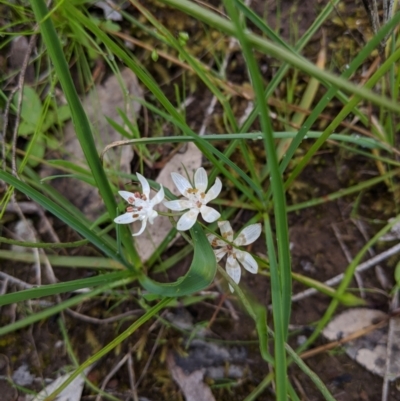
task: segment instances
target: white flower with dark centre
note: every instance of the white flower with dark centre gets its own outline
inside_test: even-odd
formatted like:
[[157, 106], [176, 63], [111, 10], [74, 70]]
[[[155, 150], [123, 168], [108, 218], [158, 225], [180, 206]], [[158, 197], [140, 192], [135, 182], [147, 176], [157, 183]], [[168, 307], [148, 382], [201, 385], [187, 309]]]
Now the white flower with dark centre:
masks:
[[195, 223], [199, 213], [200, 213], [204, 220], [209, 223], [216, 221], [220, 217], [220, 213], [206, 204], [215, 199], [220, 193], [223, 185], [218, 177], [213, 186], [206, 192], [208, 184], [208, 178], [205, 169], [201, 167], [202, 168], [197, 169], [194, 178], [194, 188], [185, 177], [177, 173], [171, 173], [172, 178], [179, 191], [186, 199], [176, 200], [164, 202], [164, 205], [171, 210], [176, 211], [182, 211], [190, 209], [179, 218], [177, 225], [177, 229], [181, 231], [189, 230]]
[[159, 191], [150, 201], [150, 186], [147, 180], [140, 174], [136, 173], [137, 177], [141, 184], [143, 192], [142, 194], [138, 192], [133, 193], [125, 191], [119, 191], [119, 195], [125, 199], [130, 205], [126, 209], [126, 213], [114, 219], [114, 222], [118, 224], [129, 224], [138, 220], [142, 222], [141, 230], [132, 236], [138, 236], [144, 232], [148, 220], [153, 225], [154, 220], [158, 215], [157, 211], [153, 210], [154, 206], [164, 200], [164, 190], [162, 185]]
[[[213, 248], [219, 248], [214, 250], [215, 255], [218, 263], [227, 254], [226, 269], [229, 276], [238, 284], [241, 277], [241, 264], [248, 272], [255, 274], [258, 270], [258, 264], [252, 255], [247, 252], [236, 248], [238, 247], [248, 245], [256, 241], [259, 237], [261, 233], [261, 224], [253, 224], [246, 227], [239, 233], [235, 239], [230, 223], [227, 221], [222, 221], [218, 223], [223, 240], [212, 234], [207, 235], [209, 241]], [[229, 285], [231, 291], [233, 292], [233, 287]]]

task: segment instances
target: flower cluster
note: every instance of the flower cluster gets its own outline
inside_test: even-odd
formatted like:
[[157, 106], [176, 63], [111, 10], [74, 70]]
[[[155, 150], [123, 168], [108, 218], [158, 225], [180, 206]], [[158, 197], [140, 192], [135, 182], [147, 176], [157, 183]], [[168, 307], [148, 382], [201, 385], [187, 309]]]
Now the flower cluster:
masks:
[[118, 224], [129, 224], [138, 220], [143, 222], [141, 228], [136, 234], [132, 236], [137, 236], [143, 233], [146, 227], [147, 219], [153, 225], [154, 220], [158, 215], [157, 211], [153, 210], [154, 206], [164, 200], [164, 188], [161, 186], [160, 190], [152, 200], [150, 200], [150, 186], [148, 182], [141, 174], [137, 173], [138, 179], [142, 186], [143, 193], [142, 194], [138, 192], [132, 193], [125, 191], [119, 191], [120, 196], [124, 198], [130, 205], [126, 209], [126, 213], [114, 219], [114, 222]]
[[178, 211], [189, 210], [181, 216], [177, 224], [177, 230], [184, 231], [190, 229], [195, 223], [199, 213], [206, 222], [211, 223], [215, 221], [220, 217], [220, 213], [206, 204], [216, 198], [222, 190], [222, 184], [219, 178], [217, 178], [214, 184], [206, 194], [206, 190], [208, 185], [208, 178], [204, 168], [199, 168], [196, 172], [194, 178], [194, 187], [190, 184], [188, 180], [178, 173], [172, 173], [171, 176], [179, 192], [187, 199], [164, 202], [164, 205], [171, 210]]
[[[208, 239], [213, 248], [218, 248], [214, 250], [214, 252], [218, 263], [227, 254], [226, 270], [230, 277], [238, 284], [241, 277], [240, 263], [248, 272], [255, 274], [258, 270], [258, 265], [253, 256], [249, 253], [238, 249], [239, 246], [249, 245], [257, 240], [261, 233], [261, 224], [253, 224], [246, 227], [239, 233], [235, 239], [231, 225], [228, 221], [219, 221], [218, 225], [223, 239], [219, 239], [216, 235], [208, 234]], [[233, 287], [229, 285], [231, 291], [233, 292]]]
[[[185, 198], [181, 199], [163, 202], [166, 207], [172, 211], [185, 212], [180, 217], [177, 223], [177, 230], [182, 231], [189, 230], [195, 223], [200, 213], [205, 221], [209, 223], [217, 221], [221, 216], [219, 212], [206, 204], [218, 197], [222, 189], [222, 183], [218, 177], [207, 192], [208, 182], [207, 174], [204, 168], [198, 168], [195, 173], [193, 186], [185, 177], [177, 173], [171, 174], [174, 183], [181, 194]], [[257, 240], [261, 233], [261, 224], [253, 224], [246, 227], [235, 238], [229, 221], [219, 221], [218, 225], [221, 233], [222, 239], [214, 235], [208, 235], [209, 242], [214, 249], [214, 252], [218, 263], [227, 254], [226, 270], [235, 282], [239, 283], [241, 275], [240, 264], [250, 273], [257, 273], [258, 269], [257, 263], [250, 253], [241, 250], [237, 247], [249, 245]], [[137, 173], [138, 179], [142, 187], [142, 193], [138, 192], [133, 193], [125, 191], [119, 191], [120, 196], [129, 203], [124, 214], [114, 219], [116, 224], [128, 224], [138, 221], [142, 222], [141, 229], [132, 236], [137, 236], [143, 233], [146, 227], [147, 221], [152, 225], [159, 212], [154, 210], [154, 206], [164, 201], [164, 190], [162, 185], [154, 197], [150, 200], [150, 186], [148, 182], [141, 174]], [[231, 292], [234, 289], [230, 286]]]

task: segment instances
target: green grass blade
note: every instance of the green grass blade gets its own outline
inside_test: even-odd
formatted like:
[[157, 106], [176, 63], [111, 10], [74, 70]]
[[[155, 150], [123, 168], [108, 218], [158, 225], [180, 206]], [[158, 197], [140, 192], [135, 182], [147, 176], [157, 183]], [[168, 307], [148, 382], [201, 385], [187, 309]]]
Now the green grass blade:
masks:
[[[320, 69], [310, 62], [302, 57], [293, 53], [285, 48], [277, 45], [257, 35], [247, 32], [243, 33], [250, 46], [262, 52], [285, 62], [320, 80], [323, 85], [333, 85], [347, 93], [354, 94], [379, 106], [384, 107], [395, 112], [400, 113], [400, 105], [396, 102], [386, 97], [380, 96], [363, 87], [360, 87], [346, 80], [326, 71]], [[165, 3], [192, 16], [199, 20], [204, 22], [229, 35], [236, 36], [236, 29], [232, 23], [213, 12], [207, 9], [187, 0], [160, 0]]]
[[100, 286], [112, 283], [119, 280], [129, 277], [133, 279], [132, 273], [126, 270], [121, 272], [110, 273], [88, 278], [47, 285], [44, 285], [33, 288], [12, 293], [6, 294], [0, 296], [0, 306], [32, 299], [74, 291], [79, 289]]
[[342, 305], [349, 306], [366, 306], [366, 301], [349, 292], [344, 293], [343, 296], [339, 296], [334, 288], [328, 286], [321, 282], [305, 276], [301, 274], [292, 272], [293, 279], [301, 283], [310, 288], [314, 288], [319, 292], [328, 296], [332, 298], [337, 298]]
[[269, 352], [268, 345], [268, 337], [267, 314], [266, 308], [262, 305], [252, 298], [250, 294], [245, 294], [242, 290], [239, 285], [235, 283], [231, 277], [228, 274], [221, 266], [217, 265], [217, 268], [219, 272], [230, 285], [234, 288], [235, 292], [245, 308], [249, 315], [254, 321], [256, 325], [257, 332], [259, 340], [260, 353], [264, 360], [269, 363], [273, 365], [275, 363], [273, 358]]
[[0, 328], [0, 336], [4, 335], [22, 328], [30, 325], [34, 323], [47, 318], [64, 310], [80, 303], [85, 300], [95, 296], [104, 293], [108, 289], [128, 284], [133, 281], [132, 277], [120, 280], [111, 282], [106, 284], [86, 293], [77, 295], [63, 302], [52, 307], [47, 308], [43, 311], [39, 312], [13, 323], [6, 326]]
[[288, 206], [287, 209], [287, 213], [291, 212], [298, 211], [302, 209], [312, 207], [347, 196], [351, 194], [359, 193], [364, 190], [369, 188], [397, 175], [400, 173], [400, 169], [396, 169], [384, 174], [365, 181], [360, 182], [360, 183], [350, 187], [341, 189], [333, 193], [325, 195], [321, 197], [312, 199], [311, 200]]
[[[334, 9], [340, 0], [333, 0], [328, 3], [315, 20], [306, 32], [302, 38], [298, 41], [293, 50], [294, 53], [299, 53], [305, 46], [308, 42], [321, 27], [323, 23]], [[271, 96], [282, 80], [289, 68], [289, 64], [285, 63], [280, 66], [278, 70], [269, 83], [265, 91], [265, 97], [268, 98]], [[244, 132], [248, 130], [254, 121], [258, 112], [258, 105], [256, 105], [254, 109], [245, 122], [241, 128], [241, 131]], [[257, 25], [261, 21], [250, 20]], [[266, 25], [262, 20], [260, 25]], [[262, 28], [260, 27], [261, 30], [268, 29], [268, 27]]]
[[[47, 260], [54, 266], [79, 268], [96, 269], [101, 269], [122, 270], [126, 269], [125, 266], [116, 261], [115, 260], [103, 257], [68, 256], [50, 255], [39, 255], [39, 260], [42, 264]], [[16, 253], [16, 252], [5, 250], [0, 250], [0, 259], [5, 259], [28, 263], [34, 263], [36, 259], [33, 253], [25, 252]]]
[[90, 230], [87, 226], [74, 216], [70, 214], [55, 203], [34, 189], [23, 182], [17, 179], [8, 173], [0, 170], [0, 179], [3, 179], [8, 184], [13, 186], [26, 195], [67, 224], [81, 235], [92, 243], [105, 254], [125, 266], [130, 267], [122, 257], [94, 232]]
[[312, 381], [319, 390], [323, 396], [327, 401], [337, 401], [332, 395], [329, 390], [325, 385], [318, 375], [309, 368], [306, 364], [296, 353], [290, 346], [286, 344], [286, 350], [290, 356], [299, 367]]
[[98, 157], [89, 122], [76, 91], [75, 86], [69, 71], [69, 67], [67, 63], [56, 32], [53, 25], [46, 6], [44, 0], [32, 0], [31, 2], [36, 18], [39, 22], [41, 34], [46, 45], [48, 53], [54, 65], [55, 70], [59, 78], [62, 87], [71, 110], [72, 119], [76, 130], [76, 134], [86, 159], [98, 186], [100, 192], [108, 210], [111, 218], [116, 217], [116, 205], [113, 193], [111, 191], [108, 181]]
[[[285, 183], [286, 187], [290, 185], [305, 167], [311, 158], [328, 138], [331, 133], [332, 133], [354, 108], [361, 98], [355, 94], [337, 115], [331, 123], [325, 130], [321, 136], [312, 146], [293, 171], [288, 179]], [[390, 70], [392, 64], [397, 62], [400, 58], [400, 48], [390, 56], [367, 82], [364, 86], [371, 89], [382, 77], [386, 72]], [[396, 16], [400, 17], [400, 13]]]
[[297, 351], [299, 353], [306, 349], [316, 340], [323, 329], [329, 322], [332, 319], [333, 315], [339, 304], [339, 300], [343, 295], [349, 286], [354, 276], [357, 267], [361, 262], [362, 259], [369, 249], [374, 246], [379, 239], [388, 232], [394, 226], [400, 222], [400, 215], [397, 217], [384, 227], [367, 242], [358, 253], [346, 269], [344, 276], [337, 290], [337, 296], [333, 299], [322, 317], [319, 321], [312, 334], [307, 340]]
[[287, 364], [285, 348], [285, 342], [287, 326], [284, 319], [282, 286], [280, 274], [275, 254], [275, 245], [268, 215], [264, 215], [264, 223], [267, 247], [270, 264], [271, 288], [272, 306], [272, 310], [275, 334], [274, 339], [275, 361], [276, 386], [277, 394], [277, 400], [286, 400], [287, 394]]
[[[363, 148], [378, 149], [389, 151], [391, 151], [388, 146], [376, 139], [357, 135], [331, 134], [328, 138], [336, 141], [354, 144]], [[262, 140], [263, 136], [261, 131], [257, 131], [250, 133], [242, 133], [216, 134], [209, 134], [202, 137], [198, 140], [205, 141], [235, 141], [236, 139], [243, 140], [249, 140], [253, 141]], [[124, 142], [126, 144], [134, 144], [139, 145], [156, 144], [183, 143], [192, 142], [193, 138], [190, 136], [174, 136], [170, 137], [146, 138], [131, 139]], [[286, 131], [274, 132], [272, 134], [274, 139], [294, 139], [298, 132]], [[307, 139], [317, 139], [321, 137], [323, 133], [318, 131], [307, 131]], [[218, 156], [222, 155], [219, 153], [214, 153]], [[221, 160], [225, 162], [226, 156]]]
[[[54, 27], [44, 0], [31, 0], [31, 4], [37, 20], [39, 22], [40, 30], [50, 58], [51, 59], [70, 108], [76, 134], [101, 196], [105, 204], [111, 219], [116, 218], [116, 203], [107, 178], [98, 156], [89, 122], [77, 93], [56, 31]], [[122, 235], [122, 240], [132, 259], [135, 263], [139, 261], [138, 256], [134, 248], [128, 228], [121, 229]]]
[[64, 389], [80, 374], [88, 367], [97, 361], [102, 357], [111, 351], [134, 333], [137, 329], [150, 319], [155, 316], [158, 312], [167, 306], [171, 300], [169, 298], [165, 298], [156, 305], [151, 308], [142, 316], [129, 327], [129, 328], [119, 335], [106, 346], [95, 354], [89, 358], [82, 364], [79, 367], [63, 384], [48, 397], [47, 396], [46, 401], [53, 401], [58, 394]]
[[[223, 161], [232, 167], [248, 184], [261, 198], [261, 191], [249, 177], [223, 154], [216, 149], [205, 142], [192, 131], [184, 121], [182, 116], [165, 96], [159, 87], [148, 73], [117, 44], [112, 40], [95, 24], [78, 10], [72, 6], [68, 6], [67, 12], [72, 18], [77, 20], [103, 42], [117, 57], [121, 58], [132, 71], [136, 74], [138, 78], [154, 95], [166, 110], [165, 116], [168, 116], [167, 120], [172, 122], [188, 135], [192, 136], [195, 143], [201, 151], [214, 165], [218, 166], [219, 171], [223, 172], [240, 190], [256, 203], [259, 203], [258, 199], [229, 172], [212, 154], [215, 154]], [[140, 102], [150, 109], [154, 111], [155, 107], [145, 102]], [[160, 111], [155, 111], [161, 115]]]
[[[255, 93], [257, 102], [260, 108], [260, 120], [265, 149], [267, 157], [267, 161], [271, 176], [271, 185], [273, 196], [274, 212], [276, 224], [278, 255], [278, 261], [281, 290], [281, 298], [279, 302], [282, 302], [283, 340], [285, 341], [287, 337], [291, 308], [291, 294], [292, 290], [291, 279], [291, 268], [288, 227], [286, 208], [286, 202], [282, 177], [280, 172], [271, 123], [269, 116], [267, 103], [265, 99], [263, 83], [260, 72], [251, 47], [239, 20], [239, 17], [233, 4], [225, 0], [225, 6], [236, 28], [236, 35], [239, 39], [248, 68]], [[283, 396], [283, 391], [280, 397], [286, 397], [286, 390]], [[286, 358], [284, 352], [282, 357]]]
[[[338, 95], [338, 88], [332, 86], [328, 91], [321, 99], [316, 106], [314, 106], [312, 111], [290, 146], [285, 157], [283, 159], [281, 165], [281, 172], [283, 172], [291, 161], [296, 150], [312, 125], [313, 125], [323, 111], [335, 95]], [[381, 39], [395, 26], [400, 22], [400, 12], [391, 21], [380, 30], [378, 34], [373, 37], [364, 47], [351, 62], [346, 70], [341, 75], [344, 79], [349, 79], [353, 73], [357, 70], [376, 47], [379, 46]], [[342, 100], [344, 104], [348, 104], [348, 99], [343, 99], [341, 96], [337, 96]], [[316, 152], [318, 148], [314, 148], [316, 149], [306, 157], [308, 158]], [[329, 134], [324, 134], [324, 139], [328, 138]], [[362, 116], [354, 110], [361, 119]], [[333, 132], [331, 129], [329, 133]]]
[[148, 10], [135, 0], [131, 0], [131, 1], [149, 21], [153, 24], [157, 31], [169, 45], [175, 48], [183, 59], [191, 66], [196, 74], [203, 82], [218, 100], [224, 109], [231, 127], [236, 127], [236, 122], [233, 111], [226, 97], [210, 79], [200, 62], [187, 51], [184, 47], [180, 45], [179, 41], [175, 39], [174, 35], [167, 29], [155, 18], [151, 14]]

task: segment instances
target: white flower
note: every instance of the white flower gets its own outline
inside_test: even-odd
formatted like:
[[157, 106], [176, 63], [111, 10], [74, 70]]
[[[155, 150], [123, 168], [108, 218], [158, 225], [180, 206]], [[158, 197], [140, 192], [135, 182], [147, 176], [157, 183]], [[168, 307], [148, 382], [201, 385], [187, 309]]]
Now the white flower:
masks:
[[171, 173], [172, 178], [179, 191], [186, 199], [176, 200], [164, 202], [164, 205], [168, 208], [174, 211], [182, 211], [188, 209], [190, 210], [181, 216], [177, 224], [177, 230], [184, 231], [190, 229], [195, 223], [199, 213], [200, 213], [205, 221], [209, 223], [216, 221], [220, 217], [220, 213], [214, 209], [206, 205], [218, 196], [222, 188], [222, 183], [218, 177], [213, 185], [206, 194], [206, 190], [208, 185], [208, 179], [207, 174], [204, 168], [198, 168], [194, 177], [194, 189], [188, 180], [178, 173]]
[[119, 191], [120, 196], [123, 197], [131, 206], [126, 207], [126, 213], [114, 219], [114, 222], [118, 224], [129, 224], [138, 220], [142, 222], [141, 230], [132, 236], [137, 236], [143, 233], [146, 227], [147, 219], [153, 225], [154, 220], [158, 215], [157, 211], [153, 210], [153, 207], [164, 199], [164, 191], [163, 186], [160, 186], [160, 190], [150, 201], [150, 186], [147, 180], [140, 174], [136, 173], [137, 177], [141, 184], [143, 192], [142, 195], [138, 192], [133, 193], [125, 191]]
[[[227, 221], [222, 221], [218, 223], [223, 240], [212, 234], [207, 235], [209, 241], [213, 248], [220, 247], [214, 250], [215, 255], [218, 263], [227, 253], [226, 270], [229, 276], [238, 284], [241, 277], [240, 263], [248, 272], [255, 274], [258, 270], [258, 265], [255, 259], [250, 253], [237, 249], [236, 247], [250, 244], [257, 240], [261, 233], [261, 224], [253, 224], [244, 228], [234, 240], [233, 232], [230, 223]], [[231, 291], [233, 292], [233, 287], [229, 285]]]

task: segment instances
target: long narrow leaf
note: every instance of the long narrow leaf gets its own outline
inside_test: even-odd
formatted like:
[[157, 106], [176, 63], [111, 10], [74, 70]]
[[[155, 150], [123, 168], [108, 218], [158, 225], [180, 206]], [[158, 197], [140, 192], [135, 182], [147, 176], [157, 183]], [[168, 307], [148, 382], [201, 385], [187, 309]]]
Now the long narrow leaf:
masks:
[[[277, 45], [255, 34], [245, 32], [245, 35], [250, 45], [264, 53], [282, 60], [320, 80], [322, 84], [331, 84], [350, 94], [355, 94], [380, 106], [396, 112], [400, 112], [400, 108], [399, 104], [385, 97], [374, 94], [372, 91], [358, 86], [332, 74], [326, 71], [321, 70], [310, 62], [303, 58], [288, 51], [287, 49]], [[236, 30], [232, 23], [207, 9], [187, 0], [161, 0], [162, 2], [186, 13], [212, 26], [229, 35], [236, 36]]]
[[[48, 12], [45, 2], [42, 0], [31, 0], [32, 8], [39, 23], [42, 36], [47, 48], [48, 53], [54, 65], [55, 70], [59, 79], [71, 111], [72, 120], [75, 128], [76, 134], [88, 164], [95, 180], [100, 193], [108, 211], [109, 215], [112, 219], [116, 216], [117, 209], [115, 199], [97, 153], [96, 147], [89, 122], [75, 88], [58, 36]], [[140, 260], [134, 247], [127, 226], [121, 230], [122, 234], [122, 240], [133, 261], [140, 264]]]
[[158, 283], [146, 276], [142, 276], [139, 280], [145, 289], [152, 293], [170, 297], [178, 297], [194, 293], [205, 288], [212, 283], [216, 273], [217, 265], [215, 256], [211, 246], [203, 230], [197, 222], [190, 231], [192, 237], [194, 252], [193, 260], [188, 272], [173, 283]]
[[74, 373], [56, 390], [48, 397], [47, 397], [45, 401], [53, 401], [58, 394], [65, 388], [80, 374], [87, 368], [120, 344], [126, 339], [130, 336], [142, 325], [157, 314], [159, 311], [167, 306], [171, 300], [170, 298], [165, 298], [157, 304], [151, 308], [125, 331], [119, 335], [106, 346], [88, 359], [76, 369]]
[[111, 282], [106, 284], [86, 293], [77, 295], [61, 303], [37, 313], [3, 327], [0, 327], [0, 336], [4, 335], [30, 325], [34, 323], [47, 318], [64, 310], [80, 303], [85, 300], [105, 292], [107, 289], [129, 284], [134, 279], [130, 278], [120, 280]]
[[71, 215], [51, 200], [47, 198], [39, 192], [34, 189], [23, 182], [17, 179], [7, 172], [0, 171], [0, 179], [13, 186], [26, 195], [67, 224], [92, 243], [104, 253], [108, 256], [125, 266], [130, 267], [122, 257], [111, 248], [100, 238], [83, 223], [78, 219]]
[[132, 272], [126, 270], [121, 272], [110, 273], [88, 278], [75, 280], [54, 284], [39, 286], [34, 288], [12, 293], [6, 294], [0, 296], [0, 306], [32, 299], [59, 294], [67, 292], [75, 291], [79, 289], [99, 286], [114, 282], [131, 276], [133, 280]]

